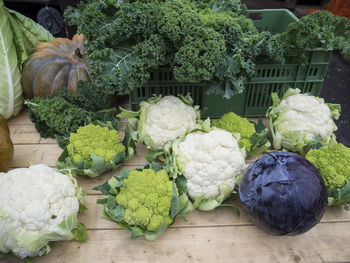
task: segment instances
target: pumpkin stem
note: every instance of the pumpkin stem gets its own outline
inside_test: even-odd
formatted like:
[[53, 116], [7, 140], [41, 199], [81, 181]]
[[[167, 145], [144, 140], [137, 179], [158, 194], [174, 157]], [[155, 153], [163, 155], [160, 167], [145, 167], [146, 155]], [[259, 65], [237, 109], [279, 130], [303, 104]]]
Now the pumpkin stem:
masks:
[[80, 48], [77, 48], [75, 51], [75, 57], [79, 58], [77, 59], [82, 59], [83, 57], [83, 56], [80, 51]]

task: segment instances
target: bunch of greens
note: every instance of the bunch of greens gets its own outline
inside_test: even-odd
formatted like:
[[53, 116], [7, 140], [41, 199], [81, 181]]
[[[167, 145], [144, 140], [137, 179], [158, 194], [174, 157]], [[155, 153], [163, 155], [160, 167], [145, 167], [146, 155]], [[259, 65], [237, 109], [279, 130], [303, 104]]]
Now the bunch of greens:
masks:
[[73, 132], [66, 136], [56, 136], [59, 146], [64, 150], [58, 159], [56, 165], [58, 169], [72, 171], [77, 174], [83, 174], [92, 177], [96, 177], [105, 172], [115, 169], [125, 160], [129, 158], [134, 154], [135, 146], [131, 139], [130, 132], [128, 126], [126, 127], [123, 141], [121, 141], [119, 130], [119, 123], [117, 119], [105, 122], [99, 121], [95, 121], [85, 126], [79, 127], [76, 133]]
[[174, 223], [175, 219], [179, 216], [184, 217], [188, 212], [192, 211], [192, 205], [185, 192], [185, 184], [182, 182], [171, 181], [166, 171], [157, 163], [152, 163], [152, 165], [148, 165], [142, 169], [138, 169], [130, 171], [123, 169], [120, 176], [113, 177], [104, 184], [93, 189], [101, 191], [107, 198], [98, 200], [97, 204], [103, 204], [102, 218], [116, 222], [123, 228], [132, 232], [132, 240], [140, 236], [144, 236], [147, 240], [152, 241], [162, 234], [168, 226]]
[[289, 25], [286, 31], [280, 34], [276, 35], [276, 39], [281, 45], [284, 57], [289, 60], [296, 60], [300, 62], [305, 62], [306, 58], [306, 49], [312, 49], [319, 48], [331, 50], [341, 50], [345, 55], [350, 56], [350, 21], [348, 18], [336, 16], [327, 11], [318, 11], [302, 18], [298, 21]]
[[37, 97], [32, 100], [26, 100], [24, 104], [28, 105], [30, 119], [34, 123], [37, 130], [43, 138], [51, 137], [55, 137], [55, 135], [65, 135], [76, 131], [81, 126], [88, 124], [95, 120], [107, 121], [116, 119], [116, 109], [111, 107], [110, 97], [100, 89], [95, 87], [93, 84], [80, 81], [75, 94], [70, 93], [64, 89], [60, 91], [59, 96], [50, 95], [50, 96], [41, 98]]
[[254, 26], [252, 21], [242, 14], [246, 14], [246, 8], [236, 0], [224, 1], [200, 1], [194, 2], [189, 0], [145, 1], [92, 0], [87, 3], [80, 3], [77, 9], [68, 8], [65, 15], [68, 24], [77, 25], [79, 33], [83, 33], [87, 38], [87, 58], [91, 68], [90, 73], [96, 85], [103, 87], [109, 93], [125, 94], [143, 85], [150, 78], [150, 72], [160, 67], [169, 67], [174, 73], [174, 78], [179, 81], [199, 84], [205, 86], [210, 86], [209, 92], [220, 94], [227, 98], [231, 97], [234, 93], [243, 91], [243, 81], [254, 73], [254, 62], [258, 56], [279, 57], [280, 50], [268, 32], [259, 33]]

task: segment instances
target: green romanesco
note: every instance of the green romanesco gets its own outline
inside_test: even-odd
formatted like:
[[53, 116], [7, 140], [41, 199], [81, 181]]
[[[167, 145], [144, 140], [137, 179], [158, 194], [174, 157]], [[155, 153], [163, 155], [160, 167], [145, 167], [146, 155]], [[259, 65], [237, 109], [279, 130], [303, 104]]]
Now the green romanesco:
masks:
[[164, 169], [157, 172], [151, 169], [145, 169], [141, 171], [135, 170], [131, 171], [127, 179], [124, 179], [125, 187], [121, 187], [116, 199], [117, 203], [123, 206], [125, 210], [124, 221], [130, 225], [141, 225], [149, 231], [157, 231], [163, 222], [168, 226], [172, 221], [170, 214], [171, 208], [171, 202], [174, 195], [172, 183], [169, 179], [167, 172]]
[[82, 160], [91, 164], [91, 166], [93, 162], [91, 156], [91, 152], [102, 158], [107, 162], [109, 162], [118, 154], [125, 151], [125, 146], [121, 143], [120, 138], [120, 133], [116, 130], [110, 130], [109, 128], [100, 126], [98, 125], [91, 124], [79, 128], [76, 133], [70, 133], [69, 143], [67, 149], [73, 163], [76, 164]]
[[350, 180], [350, 148], [347, 147], [340, 143], [319, 148], [321, 149], [312, 149], [306, 154], [306, 158], [316, 166], [319, 170], [328, 188], [332, 187], [341, 188]]
[[219, 128], [226, 130], [234, 134], [235, 133], [239, 133], [240, 135], [240, 139], [239, 144], [240, 148], [241, 148], [245, 147], [246, 151], [250, 151], [252, 145], [251, 138], [251, 137], [256, 131], [253, 123], [249, 122], [248, 119], [244, 118], [241, 117], [232, 112], [229, 112], [224, 115], [219, 119], [213, 121], [213, 126]]

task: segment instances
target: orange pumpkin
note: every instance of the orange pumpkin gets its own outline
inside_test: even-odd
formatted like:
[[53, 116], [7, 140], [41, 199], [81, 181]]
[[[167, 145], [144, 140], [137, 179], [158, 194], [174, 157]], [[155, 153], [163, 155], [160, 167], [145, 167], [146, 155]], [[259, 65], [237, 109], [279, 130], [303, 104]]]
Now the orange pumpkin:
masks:
[[83, 80], [91, 82], [89, 74], [89, 67], [86, 59], [84, 43], [87, 41], [84, 35], [79, 35], [75, 34], [72, 40], [65, 38], [57, 38], [49, 42], [44, 42], [38, 45], [35, 52], [25, 61], [22, 74], [22, 84], [25, 95], [29, 98], [47, 96], [52, 94], [57, 95], [60, 89], [65, 88], [70, 92], [75, 92], [76, 88], [76, 84], [78, 80]]
[[7, 172], [9, 168], [11, 162], [13, 158], [14, 153], [14, 149], [13, 144], [10, 137], [10, 133], [8, 125], [6, 120], [0, 113], [0, 172]]

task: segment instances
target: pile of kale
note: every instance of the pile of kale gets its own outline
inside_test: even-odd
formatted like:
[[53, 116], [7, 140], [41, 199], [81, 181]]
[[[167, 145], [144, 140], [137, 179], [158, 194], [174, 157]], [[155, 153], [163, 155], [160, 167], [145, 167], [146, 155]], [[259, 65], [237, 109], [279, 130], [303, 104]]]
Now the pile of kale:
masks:
[[209, 91], [229, 98], [237, 92], [242, 92], [245, 80], [255, 74], [255, 62], [270, 60], [283, 63], [287, 60], [305, 61], [305, 48], [327, 48], [344, 50], [348, 54], [350, 53], [349, 34], [349, 19], [336, 17], [327, 12], [317, 12], [290, 25], [284, 33], [272, 35], [268, 32], [258, 32], [248, 14], [246, 6], [237, 0], [92, 0], [80, 3], [76, 9], [68, 8], [64, 16], [68, 24], [78, 26], [78, 33], [83, 33], [87, 38], [87, 56], [93, 81], [98, 87], [102, 87], [108, 93], [126, 94], [146, 83], [151, 72], [161, 67], [167, 67], [172, 70], [177, 81], [197, 84], [210, 87]]

